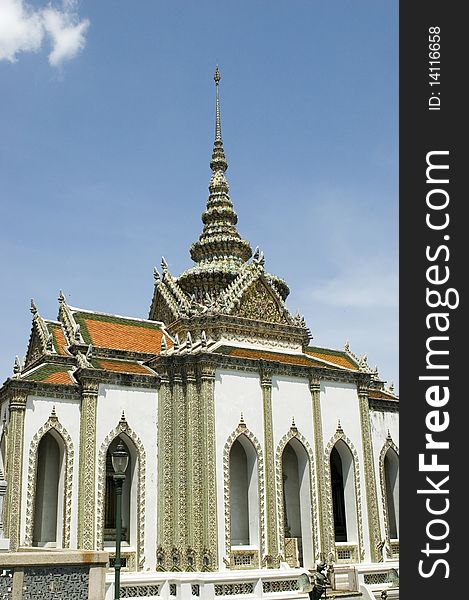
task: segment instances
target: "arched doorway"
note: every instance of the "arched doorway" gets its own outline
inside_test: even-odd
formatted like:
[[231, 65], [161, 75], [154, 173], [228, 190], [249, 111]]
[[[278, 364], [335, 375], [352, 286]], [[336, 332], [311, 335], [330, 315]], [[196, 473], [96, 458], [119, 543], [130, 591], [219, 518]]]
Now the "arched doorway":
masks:
[[231, 546], [252, 546], [259, 547], [259, 536], [260, 532], [259, 521], [259, 500], [258, 459], [256, 451], [250, 440], [244, 435], [240, 435], [232, 444], [229, 455], [230, 497], [230, 540]]
[[282, 455], [283, 508], [284, 520], [285, 551], [288, 555], [288, 546], [291, 546], [291, 562], [301, 566], [313, 566], [312, 531], [311, 492], [310, 467], [308, 453], [301, 442], [293, 437], [285, 446]]
[[347, 444], [342, 440], [338, 440], [330, 453], [330, 465], [331, 485], [334, 525], [334, 537], [336, 542], [348, 542], [356, 544], [358, 541], [358, 530], [357, 505], [355, 485], [354, 462], [353, 456]]
[[385, 499], [387, 510], [389, 534], [390, 539], [395, 540], [399, 539], [399, 461], [398, 456], [393, 448], [389, 448], [384, 458], [384, 473], [386, 497]]
[[42, 547], [47, 546], [62, 547], [64, 512], [64, 466], [65, 446], [59, 435], [51, 430], [44, 434], [39, 443], [37, 451], [37, 463], [35, 487], [34, 518], [32, 545]]

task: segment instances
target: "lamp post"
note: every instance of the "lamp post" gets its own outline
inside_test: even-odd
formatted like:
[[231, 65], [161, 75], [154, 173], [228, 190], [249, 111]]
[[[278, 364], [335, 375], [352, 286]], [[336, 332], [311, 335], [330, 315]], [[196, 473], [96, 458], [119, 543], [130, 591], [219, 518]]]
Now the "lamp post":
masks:
[[116, 510], [116, 552], [114, 570], [115, 568], [115, 590], [114, 599], [120, 599], [120, 581], [121, 559], [120, 553], [121, 549], [122, 520], [121, 516], [122, 510], [122, 489], [129, 458], [122, 441], [119, 441], [116, 449], [112, 454], [112, 464], [114, 471], [113, 477], [115, 484]]

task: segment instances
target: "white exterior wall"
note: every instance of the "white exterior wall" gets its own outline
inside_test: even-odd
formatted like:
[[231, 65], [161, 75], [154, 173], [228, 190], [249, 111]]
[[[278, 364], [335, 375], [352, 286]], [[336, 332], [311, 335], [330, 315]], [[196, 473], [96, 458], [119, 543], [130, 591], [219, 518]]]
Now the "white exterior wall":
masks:
[[223, 452], [226, 443], [231, 434], [237, 429], [242, 411], [246, 426], [257, 439], [264, 450], [263, 409], [262, 392], [260, 384], [259, 375], [255, 373], [218, 369], [215, 375], [215, 421], [216, 443], [217, 505], [218, 537], [219, 549], [219, 569], [226, 569], [223, 559], [228, 554], [225, 545], [224, 492]]
[[364, 466], [359, 401], [356, 385], [352, 384], [329, 381], [322, 381], [320, 391], [320, 400], [324, 444], [326, 448], [331, 439], [336, 433], [339, 419], [345, 435], [351, 441], [358, 455], [360, 474], [361, 503], [362, 517], [362, 528], [365, 556], [365, 560], [370, 560], [369, 528], [368, 527], [367, 508], [366, 489], [364, 473]]
[[[80, 418], [80, 401], [78, 400], [42, 397], [38, 396], [28, 396], [26, 404], [24, 428], [24, 440], [22, 486], [21, 522], [20, 537], [21, 543], [25, 543], [26, 523], [27, 488], [29, 461], [29, 452], [32, 439], [37, 432], [48, 420], [51, 414], [52, 409], [54, 405], [59, 422], [68, 432], [72, 440], [74, 452], [73, 471], [73, 481], [77, 483], [78, 477]], [[74, 485], [72, 492], [72, 508], [70, 538], [70, 545], [72, 549], [77, 547], [78, 486]]]
[[379, 462], [381, 452], [386, 442], [388, 430], [395, 445], [399, 448], [399, 412], [388, 412], [373, 410], [370, 413], [371, 428], [375, 474], [378, 503], [378, 508], [382, 538], [384, 538], [385, 533], [384, 518], [384, 504], [385, 500], [382, 495]]
[[279, 444], [284, 435], [288, 433], [292, 424], [293, 417], [298, 430], [307, 440], [312, 447], [314, 447], [313, 432], [312, 405], [308, 379], [278, 376], [274, 376], [272, 380], [272, 408], [274, 447], [276, 453]]
[[[145, 570], [152, 570], [156, 569], [157, 496], [157, 405], [158, 399], [157, 390], [151, 389], [140, 389], [100, 384], [98, 398], [96, 428], [96, 453], [97, 459], [102, 445], [108, 434], [116, 428], [124, 411], [126, 420], [129, 426], [136, 434], [144, 446], [146, 457], [145, 497], [145, 530], [144, 534], [145, 544]], [[99, 465], [96, 464], [96, 480], [97, 482]]]
[[[313, 419], [311, 393], [308, 379], [299, 377], [286, 377], [277, 375], [272, 378], [272, 414], [275, 458], [277, 459], [280, 441], [290, 430], [293, 418], [299, 432], [314, 450]], [[302, 506], [303, 512], [302, 521], [311, 523], [308, 532], [303, 531], [303, 557], [305, 566], [310, 568], [314, 567], [313, 540], [312, 534], [314, 525], [310, 510], [307, 518], [305, 515], [306, 503]], [[313, 512], [317, 516], [317, 503], [313, 507]], [[307, 504], [311, 503], [310, 497]]]

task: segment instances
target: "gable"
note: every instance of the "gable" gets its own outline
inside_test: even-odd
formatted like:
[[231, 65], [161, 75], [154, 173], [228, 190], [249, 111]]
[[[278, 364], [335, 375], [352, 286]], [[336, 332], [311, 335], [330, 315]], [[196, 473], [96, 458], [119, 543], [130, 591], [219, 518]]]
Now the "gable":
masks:
[[155, 293], [154, 301], [153, 301], [150, 313], [150, 318], [153, 320], [162, 322], [166, 325], [173, 323], [177, 318], [165, 299], [162, 294], [159, 288], [158, 288]]
[[279, 304], [268, 284], [260, 277], [245, 291], [240, 300], [239, 307], [232, 312], [237, 316], [254, 320], [286, 324], [288, 323], [284, 309]]
[[30, 338], [26, 355], [25, 362], [25, 366], [27, 366], [35, 361], [40, 357], [45, 354], [46, 350], [42, 337], [39, 332], [37, 326], [35, 322], [33, 322], [32, 327]]

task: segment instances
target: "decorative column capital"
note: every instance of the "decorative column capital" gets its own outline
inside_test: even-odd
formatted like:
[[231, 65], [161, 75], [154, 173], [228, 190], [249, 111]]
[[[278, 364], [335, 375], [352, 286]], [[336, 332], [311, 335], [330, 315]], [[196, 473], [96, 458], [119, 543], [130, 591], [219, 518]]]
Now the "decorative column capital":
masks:
[[196, 381], [196, 370], [194, 366], [195, 365], [186, 365], [185, 370], [185, 378], [187, 383], [195, 383]]
[[202, 363], [200, 366], [200, 376], [202, 380], [214, 380], [215, 378], [215, 365], [207, 363]]
[[99, 383], [96, 379], [80, 378], [80, 382], [82, 391], [82, 395], [93, 396], [97, 396], [99, 388]]
[[320, 390], [320, 379], [315, 375], [310, 374], [309, 379], [309, 385], [311, 393], [315, 392], [319, 392]]
[[266, 369], [261, 367], [259, 371], [260, 379], [260, 383], [261, 387], [265, 387], [270, 388], [272, 387], [272, 381], [273, 371], [270, 369]]
[[173, 378], [173, 382], [176, 384], [182, 384], [182, 373], [179, 371], [174, 371]]
[[359, 396], [368, 396], [369, 385], [370, 383], [370, 378], [367, 376], [363, 376], [363, 375], [358, 377], [357, 382], [357, 392]]
[[27, 394], [15, 391], [10, 399], [9, 404], [9, 408], [10, 412], [15, 411], [25, 411], [27, 398]]
[[169, 371], [167, 367], [162, 365], [158, 365], [157, 370], [158, 368], [158, 373], [160, 377], [160, 385], [168, 385], [170, 380], [170, 376]]

